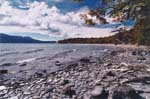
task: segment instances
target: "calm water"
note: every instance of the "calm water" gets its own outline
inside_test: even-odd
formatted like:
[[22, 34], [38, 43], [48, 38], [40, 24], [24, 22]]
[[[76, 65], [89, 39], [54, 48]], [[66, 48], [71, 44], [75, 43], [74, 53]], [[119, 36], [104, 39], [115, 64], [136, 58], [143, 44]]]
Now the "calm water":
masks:
[[36, 59], [34, 58], [48, 57], [55, 56], [53, 55], [57, 54], [70, 51], [78, 51], [80, 54], [80, 56], [83, 52], [83, 54], [89, 51], [96, 50], [103, 50], [104, 48], [103, 46], [103, 48], [98, 45], [78, 44], [0, 44], [0, 64], [6, 63], [10, 62], [8, 63], [14, 62], [12, 63], [16, 62], [20, 62], [25, 60], [30, 61]]

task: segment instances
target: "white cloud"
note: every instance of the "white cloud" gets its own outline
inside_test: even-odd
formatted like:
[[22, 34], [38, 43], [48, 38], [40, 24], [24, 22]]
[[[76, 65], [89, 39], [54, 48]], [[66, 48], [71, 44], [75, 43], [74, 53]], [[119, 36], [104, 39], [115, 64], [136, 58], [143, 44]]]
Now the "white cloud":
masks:
[[[83, 8], [77, 11], [73, 12], [69, 12], [65, 14], [61, 13], [61, 12], [58, 8], [54, 6], [52, 7], [48, 7], [48, 5], [46, 3], [42, 2], [35, 2], [28, 5], [29, 7], [29, 9], [28, 10], [24, 10], [18, 9], [11, 7], [8, 1], [4, 1], [0, 7], [0, 31], [3, 32], [28, 32], [33, 33], [31, 32], [37, 33], [50, 35], [48, 36], [53, 37], [67, 38], [80, 37], [103, 37], [111, 35], [110, 33], [112, 29], [110, 28], [105, 29], [107, 28], [90, 27], [84, 26], [84, 21], [78, 16], [82, 13], [85, 13], [88, 9], [87, 7], [83, 7]], [[64, 0], [62, 0], [57, 0], [57, 2], [60, 2]]]
[[0, 4], [5, 3], [3, 2], [7, 0], [0, 0]]
[[52, 0], [50, 1], [57, 2], [63, 2], [65, 0]]

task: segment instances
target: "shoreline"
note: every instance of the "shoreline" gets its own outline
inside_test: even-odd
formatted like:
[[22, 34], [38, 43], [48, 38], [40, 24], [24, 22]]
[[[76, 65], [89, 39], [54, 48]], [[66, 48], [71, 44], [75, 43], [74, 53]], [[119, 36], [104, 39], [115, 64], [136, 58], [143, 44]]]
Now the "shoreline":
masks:
[[[127, 93], [131, 91], [135, 92], [134, 94], [137, 98], [135, 99], [141, 99], [140, 97], [146, 97], [142, 99], [149, 99], [150, 97], [150, 93], [149, 95], [150, 89], [150, 85], [143, 83], [143, 81], [149, 83], [150, 79], [144, 79], [144, 77], [149, 78], [150, 70], [149, 64], [150, 62], [150, 51], [142, 47], [138, 49], [133, 46], [126, 46], [127, 50], [126, 48], [125, 50], [123, 45], [121, 45], [117, 46], [113, 45], [111, 46], [115, 48], [113, 49], [109, 49], [100, 56], [98, 55], [95, 56], [95, 52], [92, 54], [88, 56], [80, 58], [75, 61], [75, 60], [65, 63], [62, 69], [55, 71], [51, 73], [44, 73], [44, 70], [35, 75], [38, 76], [36, 79], [34, 75], [33, 77], [25, 81], [11, 82], [0, 86], [0, 94], [5, 99], [27, 99], [25, 98], [32, 99], [97, 99], [97, 97], [104, 97], [101, 99], [114, 99], [116, 98], [111, 98], [117, 93], [117, 89], [121, 88], [119, 92], [126, 94], [124, 97], [128, 97], [127, 96]], [[59, 60], [55, 63], [59, 66], [62, 64]], [[143, 88], [145, 89], [141, 89], [141, 85]], [[126, 91], [123, 89], [127, 88]], [[139, 94], [138, 92], [143, 92]], [[104, 46], [106, 45], [102, 45], [100, 46]], [[108, 45], [106, 46], [110, 46], [112, 45]], [[136, 98], [132, 98], [130, 99], [134, 99]], [[133, 80], [136, 79], [138, 80]]]

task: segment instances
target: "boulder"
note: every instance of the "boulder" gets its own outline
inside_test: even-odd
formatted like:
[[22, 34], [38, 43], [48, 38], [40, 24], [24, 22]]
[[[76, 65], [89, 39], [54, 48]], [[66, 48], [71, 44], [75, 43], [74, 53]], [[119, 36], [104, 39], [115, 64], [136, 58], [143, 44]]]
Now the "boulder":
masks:
[[136, 93], [136, 92], [131, 86], [127, 85], [119, 85], [121, 86], [117, 86], [111, 90], [109, 94], [109, 98], [107, 99], [145, 99], [143, 98]]

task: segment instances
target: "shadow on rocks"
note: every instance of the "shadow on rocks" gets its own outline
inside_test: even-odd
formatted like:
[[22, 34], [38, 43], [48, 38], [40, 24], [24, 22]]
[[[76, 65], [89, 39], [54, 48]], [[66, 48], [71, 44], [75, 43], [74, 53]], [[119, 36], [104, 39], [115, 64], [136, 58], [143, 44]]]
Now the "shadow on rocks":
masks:
[[144, 99], [146, 98], [142, 97], [138, 94], [136, 92], [131, 86], [127, 85], [120, 85], [122, 86], [118, 86], [111, 90], [109, 94], [109, 98], [107, 99]]

